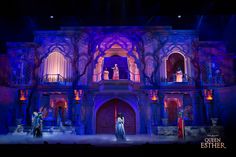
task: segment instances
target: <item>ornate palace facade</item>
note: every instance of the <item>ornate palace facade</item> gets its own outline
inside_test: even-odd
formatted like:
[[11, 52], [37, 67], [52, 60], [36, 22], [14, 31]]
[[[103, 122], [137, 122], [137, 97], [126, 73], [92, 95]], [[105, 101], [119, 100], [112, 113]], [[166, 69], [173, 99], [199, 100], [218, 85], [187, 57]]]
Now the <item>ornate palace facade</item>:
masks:
[[[128, 134], [158, 134], [158, 127], [167, 126], [176, 126], [178, 114], [182, 112], [186, 126], [204, 126], [211, 125], [211, 118], [221, 119], [221, 111], [217, 99], [217, 90], [232, 82], [230, 79], [233, 72], [233, 63], [228, 54], [223, 43], [214, 41], [200, 41], [196, 30], [174, 30], [170, 27], [138, 27], [131, 26], [127, 27], [63, 27], [59, 30], [51, 31], [34, 31], [34, 42], [7, 42], [7, 53], [11, 68], [10, 81], [11, 87], [18, 90], [18, 98], [11, 110], [12, 125], [16, 124], [14, 119], [23, 119], [22, 123], [29, 124], [31, 114], [35, 111], [42, 111], [44, 115], [44, 127], [51, 126], [59, 126], [58, 119], [60, 115], [63, 126], [75, 127], [77, 134], [105, 134], [114, 133], [116, 113], [123, 112], [125, 119], [125, 128]], [[119, 80], [112, 79], [113, 72], [112, 68], [116, 63], [119, 69]]]

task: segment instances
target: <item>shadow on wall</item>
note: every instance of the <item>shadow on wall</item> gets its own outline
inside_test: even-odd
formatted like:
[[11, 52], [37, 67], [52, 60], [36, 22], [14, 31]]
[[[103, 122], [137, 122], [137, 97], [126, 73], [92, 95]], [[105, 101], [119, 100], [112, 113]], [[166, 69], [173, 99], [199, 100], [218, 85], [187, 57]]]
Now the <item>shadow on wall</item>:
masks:
[[8, 132], [8, 127], [12, 125], [14, 125], [15, 120], [14, 118], [16, 113], [14, 111], [15, 105], [17, 105], [17, 90], [12, 88], [4, 87], [0, 86], [0, 134], [7, 134]]
[[222, 125], [224, 126], [225, 130], [226, 140], [230, 140], [228, 141], [231, 142], [235, 141], [236, 137], [236, 133], [235, 135], [236, 129], [236, 90], [236, 86], [230, 86], [232, 87], [227, 87], [220, 89], [216, 90], [215, 93], [216, 99], [215, 103], [217, 104], [218, 112], [219, 114], [220, 112], [220, 117], [222, 121]]

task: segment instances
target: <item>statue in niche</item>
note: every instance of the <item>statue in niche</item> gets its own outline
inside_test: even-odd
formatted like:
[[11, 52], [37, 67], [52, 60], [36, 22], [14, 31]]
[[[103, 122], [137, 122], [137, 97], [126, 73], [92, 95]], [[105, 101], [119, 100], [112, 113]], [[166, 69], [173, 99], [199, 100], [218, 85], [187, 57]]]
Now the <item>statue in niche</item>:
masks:
[[183, 73], [180, 67], [179, 67], [176, 73], [176, 82], [183, 82]]
[[109, 71], [106, 69], [108, 68], [106, 68], [103, 73], [103, 79], [105, 80], [109, 80]]
[[115, 80], [119, 80], [119, 69], [116, 63], [115, 66], [111, 69], [113, 69], [113, 78], [111, 79]]

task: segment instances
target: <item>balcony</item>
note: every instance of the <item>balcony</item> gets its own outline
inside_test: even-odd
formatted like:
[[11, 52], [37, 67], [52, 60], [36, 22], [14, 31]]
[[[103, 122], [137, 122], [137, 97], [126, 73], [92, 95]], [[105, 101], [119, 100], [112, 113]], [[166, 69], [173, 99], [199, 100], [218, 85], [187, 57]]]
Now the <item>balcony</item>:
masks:
[[161, 78], [161, 83], [159, 83], [163, 86], [192, 86], [194, 85], [194, 81], [193, 78], [192, 78], [186, 74], [183, 74], [183, 77], [180, 79], [178, 81], [175, 74], [173, 74], [172, 77], [168, 78], [169, 79], [165, 78]]
[[138, 83], [131, 81], [127, 79], [122, 79], [118, 80], [102, 80], [98, 82], [92, 84], [92, 87], [96, 89], [101, 92], [103, 91], [104, 92], [115, 91], [113, 90], [117, 91], [124, 92], [130, 91], [131, 92], [135, 90], [138, 90], [140, 87], [140, 83]]
[[43, 76], [44, 77], [40, 79], [40, 84], [43, 85], [63, 85], [67, 86], [72, 85], [72, 79], [65, 78], [59, 74], [47, 74]]

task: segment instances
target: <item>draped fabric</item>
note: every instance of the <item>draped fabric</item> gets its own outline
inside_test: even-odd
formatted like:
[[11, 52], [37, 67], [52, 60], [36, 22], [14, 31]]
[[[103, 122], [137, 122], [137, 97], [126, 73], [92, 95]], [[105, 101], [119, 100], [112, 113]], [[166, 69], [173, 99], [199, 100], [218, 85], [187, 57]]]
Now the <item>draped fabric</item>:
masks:
[[184, 137], [184, 133], [185, 135], [184, 130], [184, 121], [182, 117], [179, 117], [178, 120], [178, 138], [183, 139]]
[[[44, 62], [43, 73], [44, 78], [47, 74], [48, 78], [49, 83], [50, 82], [63, 81], [65, 79], [69, 79], [71, 76], [71, 66], [70, 61], [66, 58], [60, 53], [55, 51], [56, 52], [52, 52], [45, 60]], [[58, 74], [60, 75], [58, 79]]]

